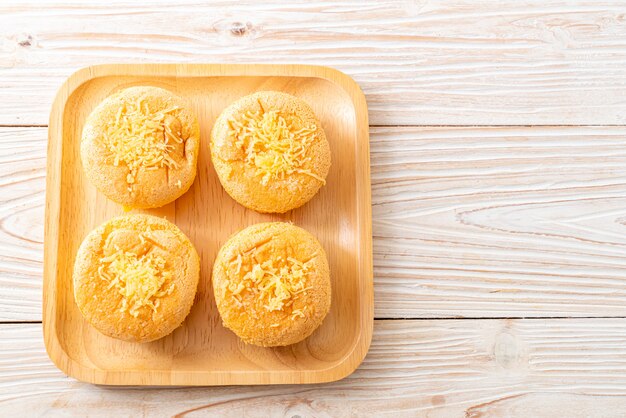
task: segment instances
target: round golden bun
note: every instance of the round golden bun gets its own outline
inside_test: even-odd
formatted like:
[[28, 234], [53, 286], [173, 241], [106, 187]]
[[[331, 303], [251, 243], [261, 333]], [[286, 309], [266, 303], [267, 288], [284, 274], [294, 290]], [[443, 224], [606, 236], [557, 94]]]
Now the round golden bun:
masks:
[[83, 316], [100, 332], [111, 337], [132, 342], [147, 342], [166, 336], [181, 324], [190, 311], [197, 289], [200, 267], [198, 254], [189, 239], [173, 224], [163, 219], [148, 215], [134, 214], [111, 219], [90, 232], [83, 241], [76, 256], [73, 275], [75, 300]]
[[245, 207], [264, 213], [282, 213], [301, 206], [312, 198], [324, 184], [331, 164], [330, 147], [323, 129], [309, 105], [303, 100], [288, 94], [272, 91], [262, 91], [243, 97], [226, 108], [217, 119], [211, 134], [211, 154], [214, 167], [224, 188], [230, 196]]
[[288, 223], [274, 222], [253, 225], [233, 235], [221, 248], [215, 261], [212, 280], [216, 303], [224, 324], [246, 343], [268, 347], [294, 344], [309, 336], [322, 322], [331, 307], [331, 287], [329, 265], [324, 250], [314, 236], [303, 229]]
[[150, 208], [159, 207], [171, 202], [186, 192], [195, 180], [199, 146], [199, 127], [197, 119], [187, 108], [184, 101], [170, 92], [160, 88], [143, 86], [124, 89], [108, 97], [96, 107], [86, 120], [83, 130], [81, 145], [81, 160], [87, 177], [97, 189], [110, 199], [129, 208]]

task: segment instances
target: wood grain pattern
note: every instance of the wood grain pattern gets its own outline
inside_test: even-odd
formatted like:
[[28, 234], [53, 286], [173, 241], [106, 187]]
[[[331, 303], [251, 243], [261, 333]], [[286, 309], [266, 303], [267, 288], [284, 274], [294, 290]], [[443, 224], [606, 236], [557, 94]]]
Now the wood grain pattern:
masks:
[[[626, 316], [623, 217], [626, 171], [626, 127], [537, 127], [533, 128], [374, 128], [371, 132], [371, 149], [374, 223], [375, 311], [377, 317], [427, 317], [456, 316], [479, 317], [557, 316]], [[0, 143], [7, 156], [0, 163], [0, 214], [11, 222], [0, 222], [0, 294], [0, 320], [40, 320], [44, 187], [46, 130], [41, 128], [0, 128]]]
[[395, 317], [432, 316], [526, 316], [624, 316], [626, 288], [626, 129], [619, 127], [536, 128], [506, 128], [412, 129], [380, 128], [372, 132], [372, 171], [377, 315]]
[[43, 229], [46, 151], [46, 129], [38, 128], [0, 128], [0, 320], [41, 320], [41, 286], [43, 254]]
[[[371, 340], [373, 311], [371, 199], [368, 125], [365, 98], [356, 84], [347, 76], [333, 69], [307, 66], [215, 65], [155, 65], [106, 65], [91, 67], [75, 74], [66, 81], [54, 103], [50, 119], [46, 187], [46, 205], [44, 239], [44, 275], [43, 324], [46, 347], [54, 363], [69, 375], [88, 382], [112, 385], [203, 385], [317, 383], [337, 380], [351, 373], [365, 356]], [[109, 200], [86, 179], [80, 159], [80, 140], [85, 119], [100, 102], [120, 89], [139, 85], [163, 87], [184, 99], [201, 126], [197, 176], [189, 191], [175, 201], [161, 208], [139, 211], [169, 218], [187, 235], [200, 255], [200, 279], [194, 305], [182, 325], [164, 338], [146, 344], [131, 343], [104, 336], [88, 324], [75, 303], [72, 276], [77, 249], [87, 233], [105, 221], [125, 213], [122, 207]], [[331, 309], [320, 327], [304, 341], [286, 347], [264, 348], [245, 344], [223, 326], [212, 292], [210, 274], [218, 249], [233, 233], [255, 223], [280, 220], [292, 222], [312, 233], [324, 247], [332, 274]], [[241, 97], [259, 90], [276, 90], [296, 95], [309, 103], [323, 127], [330, 146], [333, 161], [324, 186], [305, 206], [283, 214], [262, 214], [246, 209], [227, 195], [211, 165], [208, 144], [212, 125], [223, 109]]]
[[365, 361], [355, 373], [342, 381], [321, 385], [151, 389], [101, 387], [82, 383], [63, 376], [47, 358], [41, 339], [40, 325], [0, 325], [0, 408], [6, 416], [20, 415], [27, 410], [31, 416], [61, 413], [65, 416], [150, 416], [289, 417], [389, 416], [398, 417], [527, 417], [550, 416], [582, 418], [595, 417], [624, 417], [626, 411], [626, 387], [626, 323], [621, 319], [588, 319], [538, 320], [436, 320], [376, 321], [373, 345]]
[[0, 104], [0, 124], [46, 124], [52, 98], [62, 81], [79, 67], [99, 63], [138, 62], [241, 62], [300, 63], [333, 66], [353, 76], [366, 92], [372, 124], [446, 125], [541, 124], [624, 124], [626, 112], [626, 31], [624, 5], [621, 0], [510, 0], [498, 2], [497, 9], [491, 0], [318, 1], [262, 2], [232, 1], [208, 2], [157, 0], [147, 3], [124, 1], [65, 2], [32, 0], [0, 4], [0, 88], [4, 94]]

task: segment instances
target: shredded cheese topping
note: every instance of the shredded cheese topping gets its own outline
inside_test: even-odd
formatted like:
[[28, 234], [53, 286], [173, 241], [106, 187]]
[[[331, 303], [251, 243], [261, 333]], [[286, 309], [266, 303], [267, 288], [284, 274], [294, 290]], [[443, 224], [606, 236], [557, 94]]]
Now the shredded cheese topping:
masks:
[[126, 179], [130, 192], [140, 169], [154, 170], [165, 167], [172, 168], [178, 168], [178, 163], [172, 158], [171, 153], [174, 148], [174, 143], [183, 143], [182, 132], [173, 132], [169, 125], [165, 123], [166, 116], [177, 110], [176, 106], [163, 110], [151, 111], [147, 103], [140, 99], [135, 102], [128, 101], [121, 105], [117, 113], [115, 123], [111, 124], [106, 130], [103, 141], [109, 153], [110, 162], [116, 167], [123, 163], [130, 169]]
[[128, 311], [132, 316], [137, 317], [141, 308], [146, 306], [156, 312], [160, 304], [159, 298], [172, 293], [175, 285], [171, 283], [166, 287], [166, 283], [171, 277], [171, 272], [167, 271], [165, 259], [153, 253], [149, 253], [139, 256], [134, 253], [122, 250], [116, 246], [116, 252], [100, 259], [100, 264], [98, 271], [100, 278], [108, 282], [108, 289], [115, 287], [123, 297], [120, 312]]
[[303, 167], [312, 159], [307, 155], [307, 151], [314, 140], [317, 127], [313, 124], [309, 126], [300, 127], [296, 117], [286, 117], [278, 111], [273, 109], [266, 112], [259, 101], [260, 110], [253, 112], [248, 110], [240, 120], [229, 119], [229, 137], [235, 141], [235, 146], [243, 151], [245, 155], [244, 161], [246, 165], [253, 167], [261, 178], [261, 184], [266, 185], [270, 180], [283, 179], [288, 175], [299, 173], [313, 177], [325, 184], [325, 179]]
[[[279, 311], [286, 311], [301, 296], [305, 295], [312, 288], [307, 286], [307, 277], [310, 271], [310, 261], [304, 263], [292, 257], [278, 257], [260, 262], [255, 262], [255, 250], [250, 254], [242, 255], [241, 253], [230, 263], [235, 275], [241, 280], [229, 280], [226, 286], [238, 306], [248, 305], [249, 301], [244, 298], [246, 293], [250, 293], [262, 303], [263, 308], [270, 312]], [[296, 318], [305, 316], [301, 309], [293, 309], [290, 315], [292, 320]]]

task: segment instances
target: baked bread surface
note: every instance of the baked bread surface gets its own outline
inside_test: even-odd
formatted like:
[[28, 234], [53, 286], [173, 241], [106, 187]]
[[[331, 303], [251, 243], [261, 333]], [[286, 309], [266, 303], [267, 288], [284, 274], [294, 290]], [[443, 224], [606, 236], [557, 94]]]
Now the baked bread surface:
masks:
[[231, 197], [244, 206], [262, 213], [283, 213], [301, 206], [310, 200], [325, 183], [331, 163], [330, 146], [320, 122], [306, 102], [292, 95], [273, 91], [262, 91], [243, 97], [225, 109], [217, 119], [211, 134], [211, 154], [213, 165], [224, 188]]
[[114, 201], [128, 208], [156, 208], [171, 202], [186, 192], [192, 184], [196, 175], [200, 136], [197, 118], [188, 108], [183, 100], [167, 90], [155, 87], [140, 86], [125, 89], [108, 97], [96, 107], [88, 117], [83, 128], [81, 144], [81, 160], [85, 174], [98, 190]]
[[188, 314], [194, 301], [199, 279], [200, 264], [198, 254], [189, 239], [173, 224], [164, 219], [148, 215], [133, 214], [111, 219], [90, 232], [85, 238], [77, 253], [73, 273], [74, 296], [81, 313], [93, 327], [105, 335], [126, 341], [145, 342], [164, 337], [180, 325]]
[[305, 230], [288, 223], [274, 222], [253, 225], [235, 234], [223, 245], [215, 261], [212, 280], [216, 303], [224, 324], [247, 343], [262, 346], [282, 346], [297, 343], [310, 335], [321, 324], [331, 306], [331, 286], [329, 266], [325, 252], [315, 237]]

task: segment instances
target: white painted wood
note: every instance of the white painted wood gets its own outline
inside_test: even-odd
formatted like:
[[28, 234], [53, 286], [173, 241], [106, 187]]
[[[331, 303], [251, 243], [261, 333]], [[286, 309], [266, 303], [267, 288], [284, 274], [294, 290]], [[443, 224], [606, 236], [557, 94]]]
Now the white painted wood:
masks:
[[[373, 128], [371, 133], [374, 236], [375, 298], [376, 317], [427, 317], [626, 316], [626, 127], [453, 128], [389, 128]], [[46, 130], [42, 128], [0, 128], [0, 218], [0, 320], [40, 320], [43, 203]]]
[[65, 377], [51, 364], [44, 351], [39, 324], [0, 325], [0, 410], [3, 416], [22, 416], [27, 410], [29, 416], [53, 415], [106, 417], [137, 416], [296, 417], [380, 416], [401, 417], [427, 416], [432, 417], [623, 417], [626, 413], [626, 397], [618, 396], [626, 393], [626, 322], [621, 319], [567, 319], [563, 320], [483, 320], [377, 321], [372, 347], [365, 361], [353, 375], [339, 382], [318, 385], [156, 389], [142, 388], [109, 388], [81, 383]]
[[626, 316], [626, 129], [618, 127], [536, 127], [532, 128], [425, 128], [419, 129], [377, 128], [372, 131], [372, 171], [376, 299], [377, 317], [427, 317], [456, 316], [479, 317], [580, 316]]
[[45, 175], [47, 132], [45, 128], [0, 128], [0, 320], [41, 320], [41, 289], [43, 269], [43, 235]]
[[624, 3], [620, 0], [508, 0], [495, 3], [490, 0], [383, 0], [259, 2], [239, 1], [208, 2], [156, 0], [148, 3], [128, 1], [32, 1], [0, 3], [0, 124], [46, 124], [53, 95], [66, 77], [80, 67], [100, 63], [139, 62], [228, 62], [306, 63], [333, 66], [353, 76], [367, 94], [372, 124], [438, 125], [497, 124], [624, 124], [626, 113], [626, 26], [624, 22]]

